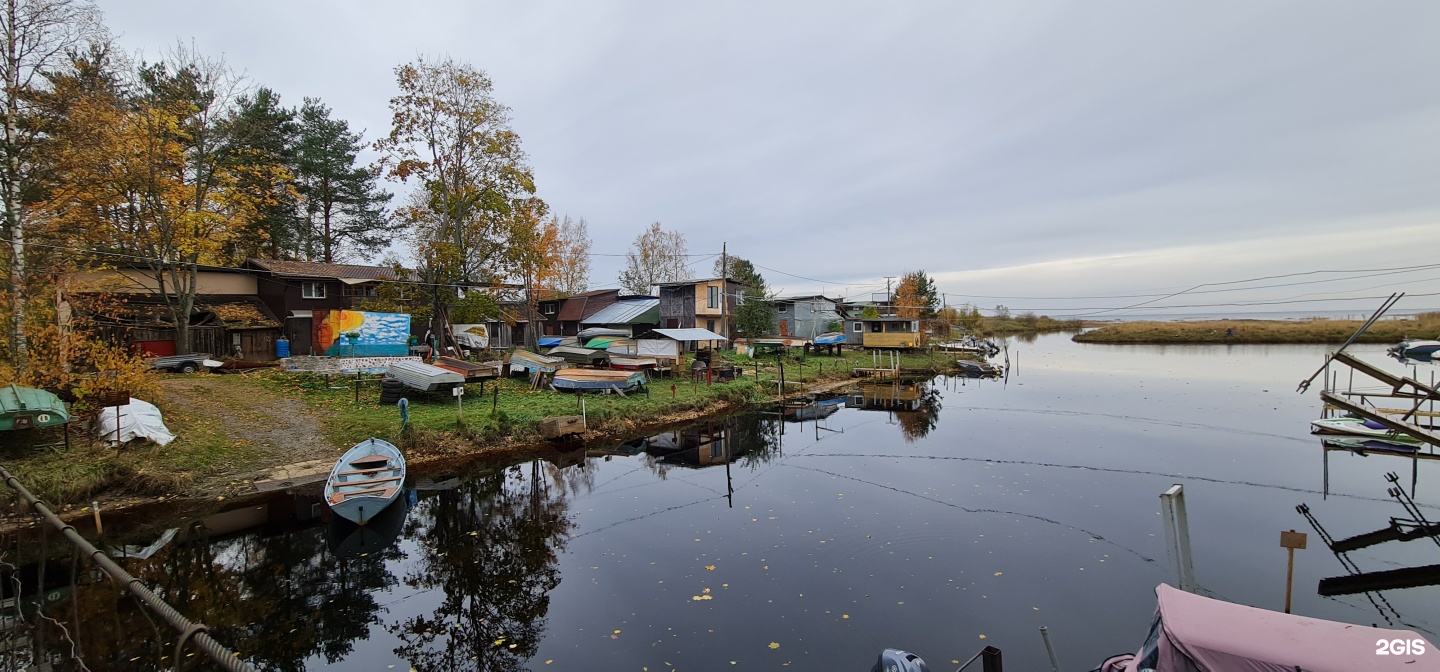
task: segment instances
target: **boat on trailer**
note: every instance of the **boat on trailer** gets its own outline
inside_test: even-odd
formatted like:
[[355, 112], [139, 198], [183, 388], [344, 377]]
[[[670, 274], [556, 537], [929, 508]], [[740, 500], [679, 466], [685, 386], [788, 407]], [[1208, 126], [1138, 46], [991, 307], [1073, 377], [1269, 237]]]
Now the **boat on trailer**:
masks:
[[324, 488], [325, 501], [336, 514], [359, 525], [364, 525], [396, 500], [406, 477], [406, 463], [398, 448], [383, 440], [372, 438], [353, 446], [339, 459], [327, 478]]

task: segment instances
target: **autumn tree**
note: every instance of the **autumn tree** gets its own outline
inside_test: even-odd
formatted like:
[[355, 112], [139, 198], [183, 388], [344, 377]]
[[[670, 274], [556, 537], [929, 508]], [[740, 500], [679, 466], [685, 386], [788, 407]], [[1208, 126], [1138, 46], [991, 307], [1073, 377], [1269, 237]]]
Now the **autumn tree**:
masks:
[[448, 58], [434, 60], [418, 59], [395, 69], [400, 94], [391, 99], [392, 131], [374, 144], [386, 174], [405, 183], [414, 180], [419, 187], [397, 212], [398, 221], [412, 226], [422, 278], [432, 287], [431, 297], [435, 307], [431, 330], [441, 333], [446, 305], [457, 297], [449, 285], [497, 281], [515, 270], [517, 251], [510, 238], [511, 214], [518, 201], [531, 197], [535, 191], [533, 176], [520, 147], [520, 137], [509, 127], [509, 110], [494, 98], [490, 79], [473, 65]]
[[35, 198], [37, 160], [33, 153], [43, 137], [28, 120], [36, 113], [30, 102], [49, 85], [45, 75], [69, 65], [69, 52], [86, 43], [103, 39], [99, 10], [87, 0], [7, 0], [0, 10], [0, 72], [4, 120], [0, 144], [0, 202], [4, 209], [4, 234], [7, 241], [9, 271], [7, 278], [4, 307], [7, 313], [8, 358], [17, 369], [24, 370], [27, 346], [25, 317], [27, 285], [31, 280], [26, 270], [27, 201]]
[[560, 227], [555, 218], [543, 219], [548, 210], [546, 204], [538, 198], [520, 200], [512, 210], [510, 237], [516, 251], [517, 273], [524, 289], [527, 326], [526, 331], [526, 346], [533, 348], [537, 346], [538, 334], [537, 304], [543, 295], [549, 295], [549, 288], [554, 286], [561, 252], [559, 243]]
[[304, 201], [303, 214], [304, 224], [295, 246], [296, 255], [307, 260], [331, 263], [351, 255], [370, 255], [386, 246], [395, 232], [393, 223], [387, 218], [386, 207], [393, 195], [378, 187], [379, 170], [362, 164], [359, 160], [362, 143], [361, 135], [350, 130], [347, 121], [332, 118], [330, 109], [315, 98], [306, 98], [298, 114], [298, 140], [295, 148], [297, 188]]
[[900, 317], [913, 318], [934, 318], [939, 302], [938, 292], [933, 282], [923, 270], [905, 273], [896, 289], [895, 302], [897, 313]]
[[553, 288], [559, 295], [572, 295], [587, 291], [590, 266], [591, 241], [586, 220], [582, 217], [574, 219], [567, 215], [560, 219], [552, 219], [552, 223], [555, 227], [557, 253], [555, 261]]
[[648, 294], [653, 286], [660, 283], [682, 281], [692, 279], [693, 275], [687, 264], [687, 250], [684, 235], [677, 231], [666, 231], [658, 221], [652, 224], [633, 241], [631, 249], [627, 252], [626, 267], [620, 274], [618, 280], [623, 289], [632, 294]]
[[766, 336], [773, 332], [774, 303], [769, 296], [765, 280], [753, 263], [740, 257], [726, 256], [715, 261], [713, 271], [716, 276], [733, 279], [741, 285], [741, 291], [734, 317], [735, 336], [745, 338], [754, 338]]

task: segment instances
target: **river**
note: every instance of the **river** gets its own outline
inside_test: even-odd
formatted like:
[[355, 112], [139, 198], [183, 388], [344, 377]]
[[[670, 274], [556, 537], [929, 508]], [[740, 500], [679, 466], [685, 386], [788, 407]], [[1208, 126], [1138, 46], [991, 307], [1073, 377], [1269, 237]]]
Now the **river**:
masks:
[[[1286, 553], [1278, 544], [1281, 530], [1310, 532], [1309, 547], [1296, 555], [1294, 612], [1333, 620], [1414, 628], [1435, 642], [1440, 623], [1440, 590], [1433, 586], [1331, 597], [1316, 594], [1319, 580], [1348, 573], [1295, 509], [1302, 502], [1337, 539], [1381, 528], [1404, 511], [1387, 494], [1386, 472], [1397, 472], [1431, 518], [1440, 518], [1435, 462], [1325, 450], [1307, 428], [1321, 408], [1316, 392], [1296, 394], [1295, 385], [1322, 363], [1322, 346], [1125, 346], [1076, 344], [1059, 334], [1009, 343], [1012, 368], [1007, 380], [936, 379], [914, 387], [873, 389], [868, 397], [827, 406], [817, 421], [750, 412], [623, 445], [563, 453], [530, 463], [473, 465], [421, 479], [392, 522], [395, 541], [329, 524], [317, 496], [283, 497], [231, 514], [233, 533], [217, 522], [212, 541], [175, 542], [126, 565], [258, 666], [278, 670], [694, 670], [747, 669], [867, 670], [885, 646], [915, 651], [939, 671], [991, 644], [1003, 649], [1007, 670], [1049, 669], [1038, 628], [1047, 625], [1063, 668], [1087, 671], [1107, 655], [1139, 648], [1155, 606], [1154, 587], [1176, 579], [1167, 561], [1159, 494], [1177, 482], [1185, 485], [1195, 576], [1203, 591], [1224, 599], [1278, 610], [1283, 606]], [[132, 604], [92, 585], [54, 611], [80, 614], [79, 643], [92, 669], [155, 669], [169, 652]], [[1348, 554], [1362, 572], [1437, 564], [1440, 547], [1423, 540], [1388, 543]], [[153, 520], [128, 526], [137, 547], [185, 521]], [[1396, 373], [1402, 370], [1377, 345], [1351, 351]]]

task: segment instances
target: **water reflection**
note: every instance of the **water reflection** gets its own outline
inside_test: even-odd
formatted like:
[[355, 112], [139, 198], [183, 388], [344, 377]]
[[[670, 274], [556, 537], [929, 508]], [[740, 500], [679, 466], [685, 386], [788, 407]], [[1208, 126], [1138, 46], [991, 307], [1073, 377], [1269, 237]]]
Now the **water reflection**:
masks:
[[434, 608], [385, 624], [385, 628], [401, 642], [394, 652], [417, 670], [521, 670], [535, 652], [544, 630], [550, 602], [549, 594], [561, 581], [556, 559], [573, 525], [568, 514], [567, 493], [571, 486], [557, 487], [538, 461], [462, 482], [421, 501], [407, 523], [405, 535], [418, 549], [406, 567], [403, 582], [408, 588], [439, 596]]
[[847, 408], [887, 412], [892, 414], [906, 443], [913, 443], [925, 437], [937, 427], [941, 406], [941, 395], [936, 383], [940, 378], [920, 381], [910, 381], [898, 380], [890, 382], [859, 383], [847, 394], [846, 403]]

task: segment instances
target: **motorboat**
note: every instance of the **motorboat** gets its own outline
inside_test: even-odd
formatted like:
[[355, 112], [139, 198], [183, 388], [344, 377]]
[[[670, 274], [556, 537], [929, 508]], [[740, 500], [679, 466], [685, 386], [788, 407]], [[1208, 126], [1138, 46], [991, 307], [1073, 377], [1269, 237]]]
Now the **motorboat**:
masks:
[[327, 478], [324, 488], [325, 501], [336, 514], [359, 525], [364, 525], [395, 501], [406, 478], [406, 463], [399, 449], [388, 442], [374, 437], [352, 447], [338, 460]]
[[960, 374], [969, 377], [1000, 377], [1004, 372], [1001, 367], [984, 362], [980, 362], [971, 360], [961, 359], [956, 361]]
[[1440, 353], [1440, 340], [1406, 339], [1391, 347], [1387, 352], [1393, 357], [1402, 360], [1434, 361]]
[[1374, 439], [1381, 439], [1393, 443], [1416, 446], [1420, 445], [1420, 440], [1393, 430], [1386, 426], [1372, 420], [1350, 417], [1342, 417], [1315, 420], [1311, 423], [1312, 433], [1321, 434], [1336, 434], [1356, 436]]
[[1102, 663], [1094, 672], [1305, 672], [1401, 671], [1440, 670], [1440, 652], [1414, 631], [1376, 628], [1287, 614], [1195, 595], [1161, 583], [1156, 590], [1158, 606], [1145, 641], [1136, 652], [1113, 656]]

